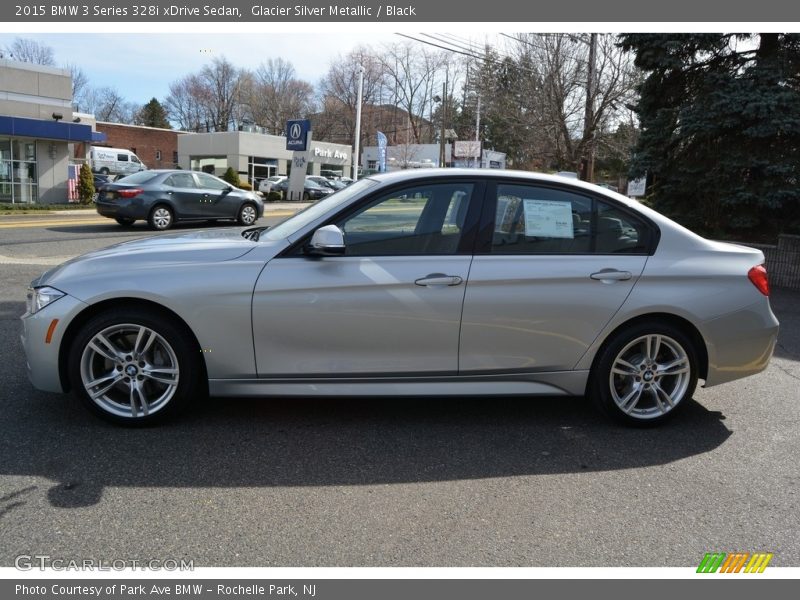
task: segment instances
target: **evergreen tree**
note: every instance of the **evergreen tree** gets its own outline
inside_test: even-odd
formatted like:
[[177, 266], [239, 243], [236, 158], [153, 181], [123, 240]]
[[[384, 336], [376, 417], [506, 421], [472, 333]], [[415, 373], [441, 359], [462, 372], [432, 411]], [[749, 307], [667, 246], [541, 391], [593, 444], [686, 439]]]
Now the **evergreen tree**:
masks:
[[240, 183], [239, 175], [232, 167], [228, 167], [222, 177], [223, 180], [227, 182], [236, 187], [239, 187]]
[[768, 238], [780, 232], [800, 233], [800, 53], [800, 34], [735, 35], [731, 34], [630, 34], [622, 37], [622, 46], [636, 53], [636, 65], [647, 73], [637, 108], [642, 131], [635, 149], [630, 175], [648, 174], [649, 185], [648, 195], [654, 206], [687, 226], [707, 235], [751, 239]]
[[154, 97], [149, 102], [142, 107], [139, 113], [139, 120], [141, 125], [150, 127], [165, 128], [172, 128], [167, 117], [167, 112], [161, 103]]
[[95, 192], [94, 180], [91, 169], [88, 164], [84, 163], [80, 168], [78, 182], [78, 195], [81, 203], [87, 203], [91, 202]]

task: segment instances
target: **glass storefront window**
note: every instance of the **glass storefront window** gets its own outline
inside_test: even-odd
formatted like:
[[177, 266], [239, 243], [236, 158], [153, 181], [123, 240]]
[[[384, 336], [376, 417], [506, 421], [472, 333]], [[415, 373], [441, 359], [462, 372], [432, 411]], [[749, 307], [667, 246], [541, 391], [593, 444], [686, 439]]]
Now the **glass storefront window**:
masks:
[[35, 203], [38, 199], [38, 183], [35, 141], [6, 138], [0, 138], [0, 202], [19, 203]]

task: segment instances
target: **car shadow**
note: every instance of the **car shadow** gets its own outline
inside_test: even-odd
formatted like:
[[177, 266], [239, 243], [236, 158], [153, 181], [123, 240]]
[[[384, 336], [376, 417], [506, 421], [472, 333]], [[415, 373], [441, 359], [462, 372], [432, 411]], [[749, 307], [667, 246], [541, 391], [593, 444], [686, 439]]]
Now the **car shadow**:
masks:
[[3, 383], [0, 393], [0, 474], [45, 477], [53, 482], [46, 495], [51, 505], [64, 508], [86, 507], [100, 502], [105, 487], [185, 487], [352, 486], [607, 471], [662, 465], [714, 450], [731, 436], [722, 416], [691, 400], [680, 415], [659, 429], [633, 429], [616, 426], [597, 414], [584, 398], [387, 398], [209, 399], [197, 402], [185, 417], [158, 427], [131, 429], [114, 426], [92, 417], [72, 396], [36, 392], [27, 381], [17, 318], [24, 309], [21, 302], [8, 302], [0, 304], [0, 337], [4, 342], [0, 372]]
[[[177, 222], [170, 229], [163, 231], [153, 231], [145, 221], [138, 221], [129, 226], [122, 226], [110, 220], [108, 224], [104, 223], [46, 227], [45, 229], [53, 232], [78, 234], [105, 233], [115, 233], [121, 235], [126, 235], [130, 234], [139, 236], [178, 233], [185, 231], [223, 227], [238, 227], [236, 220], [222, 220], [214, 222], [207, 221], [187, 222]], [[258, 219], [254, 225], [258, 225], [262, 221]]]

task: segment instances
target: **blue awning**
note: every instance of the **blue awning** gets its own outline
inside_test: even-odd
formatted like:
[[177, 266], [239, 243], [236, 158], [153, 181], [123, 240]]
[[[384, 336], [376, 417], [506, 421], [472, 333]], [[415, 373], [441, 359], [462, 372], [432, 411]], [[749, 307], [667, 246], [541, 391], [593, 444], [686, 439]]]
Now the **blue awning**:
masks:
[[72, 123], [18, 117], [0, 116], [0, 135], [4, 135], [73, 142], [93, 142], [105, 140], [105, 134], [92, 131], [91, 126]]

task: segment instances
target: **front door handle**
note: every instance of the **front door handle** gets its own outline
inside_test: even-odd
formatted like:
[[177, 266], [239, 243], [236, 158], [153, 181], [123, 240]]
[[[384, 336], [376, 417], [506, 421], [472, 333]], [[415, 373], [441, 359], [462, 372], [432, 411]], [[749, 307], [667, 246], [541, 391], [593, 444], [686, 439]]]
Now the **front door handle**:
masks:
[[632, 278], [632, 273], [625, 271], [621, 271], [613, 269], [601, 269], [603, 270], [591, 274], [590, 278], [601, 281], [605, 283], [609, 283], [615, 281], [624, 281]]
[[455, 286], [460, 284], [464, 281], [461, 277], [448, 275], [440, 273], [432, 273], [422, 278], [415, 280], [415, 284], [421, 286]]

